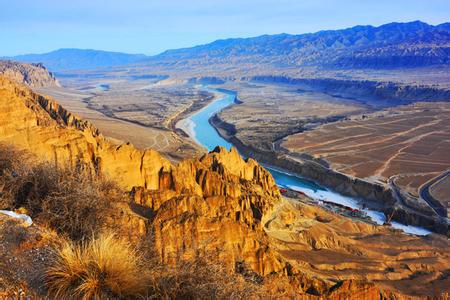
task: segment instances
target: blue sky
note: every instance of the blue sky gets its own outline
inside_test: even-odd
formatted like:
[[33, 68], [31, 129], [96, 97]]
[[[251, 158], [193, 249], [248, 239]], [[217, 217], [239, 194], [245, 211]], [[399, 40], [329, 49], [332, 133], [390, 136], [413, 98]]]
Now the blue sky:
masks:
[[134, 53], [155, 54], [168, 49], [186, 47], [210, 42], [217, 39], [232, 37], [245, 37], [286, 32], [296, 34], [311, 32], [326, 29], [337, 29], [360, 25], [379, 25], [394, 21], [401, 22], [419, 20], [432, 24], [437, 24], [450, 21], [450, 1], [446, 0], [255, 0], [229, 0], [225, 1], [169, 0], [162, 1], [146, 0], [71, 0], [0, 0], [0, 56], [30, 53], [41, 53], [62, 48], [89, 48]]

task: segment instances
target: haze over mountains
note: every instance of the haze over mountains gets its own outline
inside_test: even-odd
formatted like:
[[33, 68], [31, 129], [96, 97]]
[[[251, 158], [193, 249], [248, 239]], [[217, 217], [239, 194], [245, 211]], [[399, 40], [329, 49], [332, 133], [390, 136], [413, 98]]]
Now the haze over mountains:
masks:
[[196, 66], [215, 65], [230, 66], [245, 65], [249, 66], [264, 65], [279, 68], [316, 67], [330, 69], [370, 68], [375, 69], [449, 65], [450, 44], [450, 23], [445, 23], [435, 26], [418, 21], [406, 23], [390, 23], [378, 27], [368, 26], [358, 26], [341, 30], [330, 30], [307, 34], [293, 35], [288, 34], [266, 35], [250, 38], [236, 38], [216, 41], [208, 44], [187, 48], [166, 51], [158, 55], [150, 57], [140, 54], [129, 54], [94, 50], [62, 49], [44, 54], [33, 54], [10, 57], [9, 59], [25, 62], [42, 63], [52, 71], [62, 71], [134, 64], [142, 66], [161, 66], [173, 68], [191, 68]]
[[62, 71], [80, 69], [89, 69], [103, 67], [107, 67], [119, 65], [123, 65], [136, 62], [144, 59], [146, 56], [142, 54], [130, 54], [115, 52], [104, 51], [88, 49], [61, 49], [43, 54], [28, 54], [11, 57], [8, 59], [30, 63], [41, 63], [43, 64], [52, 71]]

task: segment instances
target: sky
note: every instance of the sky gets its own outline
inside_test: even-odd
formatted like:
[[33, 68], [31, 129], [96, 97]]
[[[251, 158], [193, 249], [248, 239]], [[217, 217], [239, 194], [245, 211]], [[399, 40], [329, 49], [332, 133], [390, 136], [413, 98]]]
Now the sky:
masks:
[[391, 22], [403, 22], [420, 20], [434, 25], [450, 21], [450, 1], [446, 0], [259, 0], [207, 0], [201, 1], [193, 0], [22, 0], [0, 0], [0, 56], [9, 56], [30, 53], [43, 53], [62, 48], [73, 48], [94, 49], [132, 53], [156, 54], [168, 49], [187, 47], [211, 42], [217, 39], [236, 37], [247, 37], [269, 34], [285, 33], [298, 34], [330, 29], [340, 29], [360, 25], [379, 25]]

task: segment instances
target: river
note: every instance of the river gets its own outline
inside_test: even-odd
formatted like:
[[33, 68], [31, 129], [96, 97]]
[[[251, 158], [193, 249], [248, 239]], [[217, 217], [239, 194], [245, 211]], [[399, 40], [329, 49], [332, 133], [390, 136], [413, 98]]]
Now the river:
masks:
[[[233, 145], [220, 136], [214, 127], [209, 123], [209, 119], [215, 114], [235, 102], [237, 93], [221, 89], [217, 91], [223, 94], [224, 96], [214, 101], [188, 118], [180, 121], [184, 128], [192, 139], [209, 150], [213, 150], [216, 146], [223, 146], [229, 150]], [[287, 188], [304, 193], [311, 198], [317, 200], [325, 200], [343, 205], [363, 211], [377, 224], [382, 225], [385, 221], [385, 217], [383, 213], [363, 208], [357, 199], [345, 196], [317, 184], [304, 178], [264, 165], [265, 168], [271, 172], [278, 186]], [[391, 222], [393, 227], [404, 231], [405, 233], [419, 235], [426, 235], [432, 232], [420, 227], [403, 225], [397, 222]]]

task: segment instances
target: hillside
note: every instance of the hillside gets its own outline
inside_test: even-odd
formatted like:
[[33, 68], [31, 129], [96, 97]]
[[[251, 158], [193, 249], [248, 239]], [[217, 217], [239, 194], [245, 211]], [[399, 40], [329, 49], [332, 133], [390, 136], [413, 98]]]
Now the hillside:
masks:
[[51, 72], [50, 72], [41, 64], [24, 64], [17, 62], [5, 60], [0, 60], [0, 75], [4, 75], [14, 81], [34, 87], [44, 87], [59, 86], [59, 84]]
[[241, 64], [251, 68], [258, 64], [262, 64], [274, 68], [294, 68], [310, 66], [331, 69], [370, 68], [374, 69], [434, 66], [444, 65], [448, 66], [450, 50], [450, 25], [446, 23], [437, 26], [429, 25], [419, 21], [407, 23], [390, 23], [378, 27], [368, 26], [358, 26], [341, 30], [330, 30], [298, 35], [285, 34], [267, 35], [251, 38], [241, 38], [218, 40], [209, 44], [188, 48], [167, 51], [159, 55], [149, 58], [147, 63], [151, 65], [184, 68], [204, 66], [208, 64], [227, 65], [237, 66]]
[[87, 49], [60, 49], [49, 53], [39, 54], [28, 54], [11, 57], [9, 59], [22, 62], [35, 63], [41, 63], [48, 67], [52, 71], [61, 71], [85, 69], [93, 69], [103, 67], [107, 67], [119, 65], [124, 65], [136, 62], [144, 59], [147, 57], [142, 54], [130, 54]]
[[[89, 123], [68, 112], [52, 99], [38, 95], [28, 88], [0, 76], [0, 142], [30, 154], [38, 161], [48, 161], [48, 167], [27, 173], [27, 164], [22, 158], [9, 169], [5, 165], [5, 160], [19, 156], [6, 153], [1, 161], [2, 209], [19, 209], [29, 212], [36, 224], [24, 229], [0, 216], [0, 237], [4, 246], [0, 262], [0, 282], [28, 287], [30, 293], [45, 295], [46, 291], [33, 280], [47, 275], [41, 271], [51, 260], [48, 247], [58, 247], [58, 239], [64, 238], [64, 228], [48, 220], [63, 220], [69, 210], [75, 233], [79, 233], [78, 222], [90, 220], [78, 215], [78, 211], [86, 213], [83, 204], [93, 209], [91, 202], [78, 201], [89, 196], [83, 194], [98, 190], [103, 196], [93, 195], [98, 203], [95, 207], [102, 217], [96, 226], [116, 228], [118, 234], [136, 247], [142, 243], [141, 251], [162, 266], [179, 264], [186, 260], [202, 257], [218, 262], [227, 270], [254, 282], [268, 290], [272, 295], [297, 296], [312, 299], [320, 295], [330, 299], [342, 299], [350, 295], [371, 299], [399, 297], [405, 295], [424, 297], [429, 295], [437, 297], [447, 291], [448, 281], [445, 273], [448, 268], [448, 240], [437, 235], [425, 237], [409, 236], [389, 228], [359, 221], [329, 212], [308, 202], [303, 196], [293, 201], [282, 197], [270, 173], [252, 159], [243, 160], [236, 150], [227, 151], [220, 147], [198, 159], [193, 158], [174, 165], [153, 150], [140, 151], [130, 144], [114, 145]], [[47, 181], [52, 178], [51, 168], [58, 167], [74, 172], [72, 176], [63, 175], [56, 184]], [[10, 277], [6, 265], [11, 253], [16, 253], [18, 260], [14, 264], [19, 283]], [[120, 187], [125, 195], [118, 201], [110, 194]], [[208, 279], [204, 277], [193, 288], [198, 291]], [[94, 189], [84, 181], [97, 177]], [[189, 277], [197, 275], [198, 267], [192, 265]], [[101, 182], [106, 179], [113, 180], [119, 187]], [[27, 276], [26, 267], [32, 268], [34, 277]], [[106, 200], [112, 207], [102, 210]], [[151, 241], [153, 252], [145, 247]], [[155, 290], [147, 290], [147, 295], [152, 296]], [[15, 240], [7, 235], [14, 231]], [[173, 286], [170, 280], [164, 288]]]

